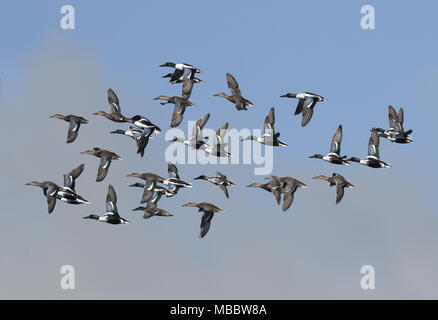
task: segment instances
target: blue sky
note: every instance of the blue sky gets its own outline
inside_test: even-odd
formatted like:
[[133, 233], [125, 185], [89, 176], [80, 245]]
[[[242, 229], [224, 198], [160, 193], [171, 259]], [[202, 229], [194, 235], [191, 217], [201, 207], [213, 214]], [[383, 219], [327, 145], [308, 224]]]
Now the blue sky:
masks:
[[[271, 3], [183, 1], [140, 2], [105, 1], [105, 5], [89, 1], [3, 1], [0, 5], [0, 36], [3, 44], [0, 53], [0, 103], [5, 121], [1, 129], [2, 160], [0, 190], [5, 197], [3, 222], [0, 227], [0, 297], [5, 298], [345, 298], [436, 298], [436, 206], [434, 185], [437, 175], [433, 165], [436, 115], [434, 91], [438, 83], [437, 43], [432, 39], [438, 6], [432, 2], [366, 1], [276, 1]], [[169, 70], [157, 67], [166, 61], [187, 62], [201, 68], [203, 83], [196, 86], [190, 99], [198, 105], [188, 110], [180, 127], [186, 130], [186, 122], [210, 113], [209, 127], [216, 130], [226, 121], [233, 128], [260, 128], [270, 107], [276, 107], [276, 128], [289, 147], [274, 149], [274, 174], [294, 177], [310, 185], [307, 190], [298, 190], [292, 208], [283, 214], [270, 194], [244, 187], [264, 178], [253, 174], [253, 165], [217, 166], [179, 165], [182, 178], [195, 186], [159, 203], [163, 208], [175, 214], [173, 218], [144, 220], [134, 211], [141, 194], [127, 187], [134, 180], [124, 177], [133, 171], [166, 173], [164, 132], [150, 143], [143, 159], [135, 155], [135, 146], [128, 138], [111, 136], [107, 133], [122, 126], [92, 115], [95, 111], [107, 109], [106, 91], [110, 86], [118, 93], [123, 111], [128, 115], [143, 114], [167, 131], [173, 108], [151, 100], [158, 95], [180, 95], [180, 87], [160, 78]], [[339, 123], [344, 127], [342, 154], [365, 157], [371, 126], [387, 127], [387, 104], [405, 109], [405, 129], [413, 128], [414, 145], [397, 145], [381, 140], [381, 158], [393, 165], [390, 169], [375, 170], [352, 164], [342, 168], [307, 157], [312, 154], [328, 152], [331, 138]], [[76, 187], [93, 203], [87, 206], [70, 206], [60, 203], [49, 217], [40, 191], [23, 185], [30, 180], [51, 179], [60, 183], [63, 174], [84, 161], [86, 168]], [[105, 197], [109, 182], [117, 189], [121, 214], [134, 223], [117, 227], [88, 223], [79, 218], [92, 212], [103, 213]], [[299, 117], [292, 116], [297, 101], [278, 97], [285, 92], [315, 91], [329, 99], [317, 105], [311, 124], [301, 129]], [[190, 201], [210, 201], [227, 211], [214, 217], [211, 230], [204, 240], [198, 239], [200, 214], [181, 205]], [[120, 154], [124, 160], [112, 163], [109, 176], [101, 183], [94, 182], [98, 160], [79, 153], [93, 146], [107, 148]], [[227, 90], [225, 72], [234, 74], [245, 97], [254, 102], [254, 108], [238, 112], [230, 102], [212, 95]], [[65, 145], [67, 124], [47, 117], [54, 113], [77, 113], [91, 120], [73, 144]], [[357, 187], [348, 191], [340, 205], [334, 206], [335, 191], [312, 176], [340, 172]], [[220, 170], [239, 186], [230, 189], [229, 201], [215, 186], [191, 179], [201, 174], [211, 175]], [[77, 268], [77, 289], [71, 293], [59, 289], [59, 268], [68, 263]], [[376, 266], [376, 291], [360, 290], [360, 267], [366, 263]], [[75, 6], [76, 30], [60, 29], [60, 7], [66, 3]], [[376, 30], [360, 29], [360, 7], [366, 4], [375, 6]], [[104, 277], [111, 268], [119, 270], [124, 276], [109, 284]]]

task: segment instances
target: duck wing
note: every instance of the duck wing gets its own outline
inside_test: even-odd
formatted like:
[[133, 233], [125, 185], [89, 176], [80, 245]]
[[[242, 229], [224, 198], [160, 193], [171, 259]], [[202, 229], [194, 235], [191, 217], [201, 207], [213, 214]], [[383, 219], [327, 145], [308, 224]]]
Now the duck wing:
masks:
[[388, 108], [388, 113], [389, 123], [390, 129], [396, 130], [398, 119], [398, 118], [397, 114], [393, 106], [389, 105]]
[[227, 199], [228, 197], [229, 199], [229, 194], [226, 186], [221, 184], [219, 186], [220, 188], [224, 193]]
[[396, 131], [398, 131], [400, 133], [404, 133], [403, 123], [404, 121], [404, 112], [403, 108], [400, 108], [398, 113], [397, 116], [397, 122]]
[[55, 207], [56, 203], [56, 198], [55, 196], [47, 195], [47, 197], [48, 211], [49, 214], [52, 213]]
[[154, 195], [154, 190], [156, 183], [156, 181], [151, 179], [147, 179], [146, 181], [145, 179], [145, 184], [144, 191], [142, 196], [141, 203], [145, 203], [149, 201]]
[[102, 157], [99, 165], [98, 170], [96, 181], [99, 182], [103, 180], [104, 180], [108, 173], [109, 168], [111, 163], [111, 159], [103, 157]]
[[184, 72], [184, 68], [182, 69], [175, 69], [170, 80], [170, 82], [174, 82], [181, 78], [183, 76]]
[[379, 137], [377, 131], [374, 129], [372, 129], [369, 141], [368, 148], [368, 156], [373, 156], [379, 158]]
[[175, 103], [174, 110], [172, 116], [171, 125], [169, 125], [173, 128], [176, 127], [181, 123], [183, 119], [183, 115], [185, 111], [186, 107], [185, 105], [180, 102], [182, 101], [176, 100]]
[[69, 143], [73, 142], [77, 137], [78, 135], [78, 133], [81, 123], [77, 121], [72, 119], [71, 121], [70, 119], [70, 123], [68, 131], [67, 140], [66, 142]]
[[209, 230], [211, 225], [211, 221], [214, 215], [214, 212], [212, 211], [204, 211], [201, 219], [200, 232], [200, 233], [199, 237], [202, 238], [206, 235]]
[[169, 178], [173, 178], [177, 179], [181, 178], [179, 176], [178, 169], [173, 163], [169, 162], [168, 163], [168, 170]]
[[117, 206], [117, 196], [113, 186], [111, 185], [109, 185], [108, 191], [106, 199], [106, 208], [107, 214], [105, 215], [110, 215], [115, 218], [119, 218], [119, 216]]
[[239, 88], [239, 84], [238, 83], [232, 74], [228, 73], [226, 73], [227, 84], [229, 89], [230, 89], [232, 96], [237, 96], [241, 97], [242, 96], [241, 92]]
[[109, 88], [107, 92], [108, 96], [108, 102], [110, 106], [111, 110], [111, 112], [121, 112], [120, 103], [119, 105], [119, 100], [115, 92], [110, 88]]
[[302, 112], [302, 119], [301, 126], [304, 127], [309, 123], [313, 115], [313, 107], [308, 107], [304, 106]]
[[340, 155], [341, 147], [342, 135], [342, 125], [339, 125], [332, 139], [331, 143], [331, 147], [330, 152], [335, 153], [336, 153], [339, 155]]
[[265, 118], [264, 123], [264, 134], [267, 135], [274, 136], [275, 132], [274, 126], [275, 120], [275, 112], [274, 108], [271, 108]]
[[[134, 136], [136, 142], [137, 148], [137, 154], [140, 154], [142, 158], [144, 156], [144, 152], [147, 145], [149, 141], [149, 137], [150, 135], [151, 134], [147, 135], [142, 134], [137, 137]], [[152, 132], [151, 130], [150, 132]]]
[[294, 192], [296, 191], [296, 187], [295, 190], [292, 192], [290, 192], [284, 193], [283, 198], [283, 202], [282, 211], [285, 211], [289, 209], [293, 202], [294, 198]]
[[77, 167], [69, 172], [68, 174], [64, 175], [64, 187], [67, 187], [73, 190], [74, 192], [75, 188], [75, 179], [77, 179], [83, 171], [84, 169], [84, 164], [82, 164]]
[[190, 78], [184, 77], [183, 81], [182, 92], [182, 98], [187, 100], [188, 99], [190, 98], [194, 83], [194, 81]]
[[336, 186], [336, 204], [338, 204], [342, 199], [344, 195], [344, 188], [341, 183], [340, 185], [339, 182]]

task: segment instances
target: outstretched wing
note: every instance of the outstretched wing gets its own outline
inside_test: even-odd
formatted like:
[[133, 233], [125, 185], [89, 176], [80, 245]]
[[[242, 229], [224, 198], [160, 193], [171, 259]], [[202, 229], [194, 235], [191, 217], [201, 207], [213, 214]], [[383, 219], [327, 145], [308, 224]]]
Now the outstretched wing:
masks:
[[178, 100], [176, 100], [175, 103], [173, 114], [172, 113], [171, 128], [176, 127], [182, 122], [184, 113], [186, 108], [184, 104], [180, 103], [182, 102]]
[[302, 112], [303, 112], [302, 117], [302, 121], [301, 126], [304, 127], [309, 123], [313, 115], [313, 107], [310, 107], [304, 106]]
[[168, 170], [169, 178], [174, 178], [178, 179], [180, 178], [179, 176], [178, 169], [173, 163], [169, 162], [168, 163]]
[[226, 186], [222, 185], [219, 185], [220, 188], [224, 193], [227, 199], [228, 197], [229, 199], [229, 194]]
[[84, 164], [82, 164], [77, 167], [69, 172], [68, 174], [64, 175], [64, 186], [67, 187], [72, 188], [70, 189], [75, 190], [75, 179], [77, 179], [83, 171], [84, 169]]
[[228, 127], [229, 125], [227, 121], [221, 128], [219, 128], [216, 132], [216, 144], [223, 145], [224, 143], [224, 137], [227, 132]]
[[121, 112], [119, 101], [119, 100], [115, 92], [110, 88], [109, 88], [107, 92], [108, 96], [108, 102], [110, 106], [111, 110], [111, 112]]
[[118, 216], [117, 201], [117, 196], [113, 186], [111, 185], [109, 185], [108, 191], [106, 199], [106, 208], [107, 214], [110, 213], [115, 216]]
[[98, 172], [96, 180], [98, 182], [102, 181], [107, 176], [109, 168], [111, 163], [111, 159], [106, 158], [102, 157], [98, 168]]
[[79, 129], [81, 123], [74, 120], [70, 120], [70, 123], [68, 131], [67, 139], [67, 143], [71, 143], [72, 142], [77, 138]]
[[344, 188], [341, 183], [340, 185], [339, 182], [336, 186], [336, 204], [338, 204], [342, 199], [344, 195]]
[[372, 129], [371, 134], [369, 141], [368, 148], [368, 156], [373, 156], [379, 158], [379, 137], [377, 131], [374, 129]]
[[332, 139], [331, 143], [331, 147], [330, 152], [337, 153], [339, 156], [340, 154], [342, 137], [342, 125], [339, 125]]
[[397, 116], [398, 122], [397, 120], [397, 125], [396, 130], [401, 133], [405, 132], [404, 131], [403, 125], [404, 119], [404, 112], [403, 108], [400, 108], [398, 113]]
[[184, 77], [183, 81], [182, 92], [182, 98], [184, 99], [188, 99], [190, 98], [194, 83], [194, 81], [190, 78]]
[[235, 95], [237, 96], [241, 96], [241, 92], [239, 88], [239, 84], [238, 83], [232, 74], [228, 73], [226, 73], [227, 84], [233, 96]]
[[204, 211], [203, 216], [202, 214], [200, 229], [200, 233], [199, 237], [202, 238], [206, 235], [209, 230], [211, 225], [211, 221], [214, 215], [214, 212], [212, 211]]
[[395, 130], [397, 125], [398, 119], [397, 113], [393, 107], [394, 106], [389, 105], [388, 108], [388, 113], [389, 123], [390, 129], [394, 129]]
[[275, 134], [274, 124], [275, 122], [275, 111], [273, 107], [272, 107], [268, 113], [264, 121], [264, 134], [268, 134], [272, 136]]
[[283, 200], [282, 212], [283, 211], [285, 211], [289, 209], [293, 202], [294, 198], [294, 192], [290, 192], [284, 193]]

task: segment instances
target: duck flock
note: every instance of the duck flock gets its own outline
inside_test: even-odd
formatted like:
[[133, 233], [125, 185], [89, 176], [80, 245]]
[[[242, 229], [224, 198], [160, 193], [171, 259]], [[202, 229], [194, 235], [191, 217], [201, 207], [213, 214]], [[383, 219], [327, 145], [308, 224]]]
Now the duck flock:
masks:
[[[403, 127], [404, 111], [401, 107], [397, 113], [393, 106], [388, 106], [389, 129], [372, 128], [368, 146], [368, 152], [365, 158], [341, 156], [342, 125], [339, 125], [331, 140], [330, 151], [327, 155], [315, 154], [309, 157], [323, 160], [337, 165], [348, 165], [353, 161], [372, 168], [390, 168], [389, 164], [380, 159], [379, 148], [379, 137], [384, 138], [392, 142], [402, 144], [414, 142], [411, 137], [412, 129], [405, 131]], [[192, 184], [181, 180], [176, 165], [169, 162], [167, 179], [155, 173], [132, 173], [126, 176], [143, 180], [129, 186], [143, 189], [140, 205], [132, 211], [142, 211], [145, 219], [155, 216], [172, 216], [172, 214], [158, 207], [158, 201], [163, 197], [174, 197], [181, 188], [191, 188]], [[100, 111], [93, 113], [115, 122], [129, 124], [129, 128], [113, 130], [109, 133], [128, 136], [136, 142], [137, 154], [143, 157], [147, 145], [154, 136], [160, 134], [161, 129], [147, 118], [137, 114], [130, 118], [123, 115], [120, 106], [119, 100], [115, 92], [110, 88], [107, 92], [110, 113]], [[153, 100], [161, 100], [162, 105], [171, 104], [175, 105], [169, 127], [173, 128], [180, 125], [187, 107], [196, 105], [189, 100], [194, 85], [203, 81], [195, 76], [202, 71], [189, 64], [168, 62], [159, 66], [174, 68], [173, 73], [166, 74], [162, 78], [170, 78], [170, 84], [183, 83], [181, 96], [158, 96]], [[71, 204], [91, 203], [75, 192], [76, 180], [84, 170], [84, 163], [63, 176], [64, 180], [63, 187], [51, 181], [33, 181], [26, 184], [42, 188], [48, 207], [48, 213], [52, 213], [58, 200]], [[175, 138], [169, 142], [183, 143], [192, 149], [202, 151], [218, 157], [230, 157], [231, 155], [225, 148], [224, 137], [228, 129], [228, 122], [217, 130], [213, 143], [207, 143], [208, 137], [203, 136], [202, 131], [210, 117], [208, 113], [195, 123], [190, 139]], [[278, 205], [283, 201], [282, 212], [291, 208], [297, 188], [307, 188], [305, 183], [291, 177], [268, 176], [265, 183], [253, 183], [247, 186], [260, 188], [273, 194]], [[312, 118], [316, 104], [328, 100], [322, 96], [308, 92], [284, 94], [280, 97], [299, 99], [294, 115], [302, 115], [301, 126], [305, 127]], [[268, 146], [288, 146], [285, 142], [279, 141], [280, 132], [275, 132], [275, 110], [271, 107], [264, 121], [263, 135], [259, 137], [250, 135], [241, 141], [252, 140]], [[113, 186], [109, 185], [106, 200], [106, 213], [101, 216], [93, 214], [83, 217], [111, 224], [125, 224], [131, 222], [120, 216], [117, 207], [117, 195]], [[94, 156], [100, 159], [96, 179], [97, 183], [103, 181], [107, 175], [112, 161], [122, 159], [119, 155], [111, 151], [95, 147], [80, 153]], [[213, 95], [222, 97], [233, 103], [239, 112], [255, 105], [243, 96], [238, 83], [232, 74], [226, 73], [227, 84], [231, 95], [220, 93]], [[209, 230], [214, 213], [225, 211], [210, 203], [204, 202], [199, 203], [189, 202], [182, 207], [196, 207], [202, 214], [199, 238], [203, 238]], [[81, 116], [56, 114], [49, 117], [63, 120], [69, 123], [66, 143], [71, 143], [76, 140], [81, 125], [89, 122]], [[338, 173], [334, 173], [329, 177], [321, 175], [312, 178], [328, 181], [330, 186], [336, 186], [336, 205], [342, 200], [345, 188], [354, 188], [354, 186]], [[214, 177], [202, 175], [193, 179], [207, 181], [219, 187], [228, 199], [229, 198], [228, 187], [236, 185], [223, 174], [218, 171]]]

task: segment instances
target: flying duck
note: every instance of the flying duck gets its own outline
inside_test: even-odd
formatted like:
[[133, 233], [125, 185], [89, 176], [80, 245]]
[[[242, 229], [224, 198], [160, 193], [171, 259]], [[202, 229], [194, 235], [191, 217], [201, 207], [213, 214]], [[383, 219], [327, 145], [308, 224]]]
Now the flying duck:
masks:
[[183, 116], [187, 106], [195, 106], [195, 104], [181, 97], [174, 96], [170, 97], [161, 95], [153, 99], [156, 100], [164, 100], [168, 102], [160, 102], [160, 104], [164, 105], [169, 103], [174, 104], [174, 109], [170, 126], [173, 128], [178, 126], [182, 121], [183, 120]]
[[329, 182], [330, 183], [330, 187], [336, 185], [336, 204], [338, 204], [342, 199], [344, 195], [344, 188], [349, 188], [354, 189], [354, 185], [353, 185], [346, 180], [342, 175], [335, 173], [333, 173], [331, 177], [327, 177], [323, 175], [319, 175], [319, 176], [312, 178], [315, 179], [324, 180]]
[[388, 108], [388, 115], [390, 128], [389, 130], [385, 130], [381, 128], [375, 128], [379, 132], [379, 136], [387, 139], [393, 142], [403, 144], [407, 143], [411, 143], [415, 142], [411, 139], [410, 135], [414, 130], [410, 129], [405, 132], [403, 127], [404, 117], [404, 111], [402, 107], [397, 114], [393, 106], [389, 105]]
[[128, 177], [132, 177], [139, 178], [145, 181], [144, 187], [144, 191], [142, 196], [141, 203], [145, 203], [149, 201], [154, 195], [155, 190], [157, 182], [163, 183], [165, 179], [164, 178], [153, 173], [145, 173], [141, 174], [137, 173], [133, 173], [126, 176]]
[[86, 219], [92, 219], [111, 224], [125, 224], [131, 222], [119, 216], [117, 205], [117, 196], [115, 191], [112, 185], [109, 185], [108, 191], [106, 199], [106, 212], [104, 216], [99, 216], [95, 214], [91, 214], [82, 218]]
[[110, 106], [111, 112], [112, 113], [107, 113], [103, 111], [101, 111], [93, 113], [94, 115], [98, 115], [103, 116], [112, 121], [121, 123], [126, 122], [131, 122], [131, 119], [128, 118], [121, 114], [121, 112], [119, 100], [117, 96], [114, 91], [110, 88], [109, 88], [107, 92], [108, 96], [108, 102]]
[[343, 155], [341, 158], [340, 154], [342, 137], [342, 125], [339, 125], [332, 139], [330, 151], [331, 152], [324, 156], [320, 154], [316, 154], [308, 158], [315, 158], [324, 160], [328, 162], [336, 164], [349, 165], [349, 161], [344, 159], [348, 156]]
[[207, 233], [209, 230], [211, 225], [211, 221], [214, 215], [214, 213], [219, 212], [223, 212], [225, 211], [221, 209], [212, 204], [204, 202], [200, 203], [196, 203], [190, 202], [191, 203], [184, 204], [183, 207], [197, 207], [199, 212], [203, 212], [202, 219], [201, 217], [200, 233], [199, 238], [203, 238]]
[[235, 184], [229, 180], [227, 178], [223, 173], [217, 172], [216, 176], [212, 177], [208, 177], [204, 175], [201, 175], [193, 179], [198, 180], [205, 180], [210, 182], [220, 187], [220, 188], [224, 193], [227, 199], [228, 198], [229, 198], [227, 187], [231, 186], [235, 186]]
[[294, 195], [298, 187], [305, 188], [309, 187], [308, 186], [302, 182], [296, 179], [289, 177], [283, 177], [271, 176], [264, 179], [271, 179], [275, 184], [279, 184], [280, 186], [280, 191], [283, 195], [283, 203], [282, 210], [283, 212], [289, 209], [294, 199]]
[[79, 176], [82, 172], [84, 168], [84, 164], [81, 165], [64, 175], [64, 185], [65, 186], [61, 187], [54, 183], [50, 181], [39, 182], [35, 181], [30, 182], [25, 185], [37, 186], [43, 189], [43, 193], [47, 199], [48, 209], [48, 213], [52, 213], [56, 204], [57, 199], [70, 204], [74, 204], [91, 203], [76, 193], [75, 188], [75, 181]]
[[79, 116], [71, 115], [64, 116], [60, 114], [56, 114], [49, 117], [50, 118], [62, 119], [63, 120], [70, 123], [68, 131], [67, 139], [66, 143], [70, 143], [74, 141], [77, 138], [79, 130], [81, 124], [86, 124], [90, 122], [84, 118]]
[[213, 95], [216, 96], [222, 97], [235, 104], [237, 110], [247, 110], [246, 106], [254, 106], [253, 103], [243, 97], [239, 88], [239, 85], [235, 78], [230, 73], [226, 73], [227, 84], [231, 92], [231, 96], [228, 95], [224, 93], [220, 93]]
[[165, 210], [158, 208], [156, 202], [149, 201], [146, 206], [147, 207], [141, 206], [140, 206], [132, 210], [133, 211], [142, 211], [144, 212], [143, 219], [147, 219], [153, 216], [162, 216], [169, 217], [167, 216], [172, 216], [174, 215], [170, 213]]
[[[171, 76], [170, 83], [174, 83], [182, 77], [184, 76], [189, 77], [193, 73], [201, 73], [201, 70], [197, 68], [192, 65], [185, 63], [180, 63], [176, 64], [172, 62], [167, 62], [159, 66], [162, 67], [170, 67], [175, 69], [173, 74]], [[167, 75], [163, 77], [167, 77], [170, 75]]]
[[298, 114], [302, 113], [302, 121], [301, 126], [304, 127], [309, 123], [311, 119], [313, 114], [313, 110], [317, 102], [322, 101], [326, 101], [327, 99], [319, 95], [313, 93], [307, 92], [303, 92], [296, 94], [292, 93], [288, 93], [284, 95], [280, 96], [281, 97], [291, 98], [295, 98], [299, 99], [294, 115], [298, 115]]
[[268, 182], [263, 184], [259, 183], [253, 183], [247, 186], [248, 187], [253, 187], [260, 188], [273, 194], [276, 200], [277, 204], [280, 204], [281, 200], [281, 192], [282, 184], [279, 180], [272, 179]]
[[379, 146], [379, 136], [376, 129], [372, 129], [368, 145], [368, 155], [365, 159], [361, 159], [356, 157], [353, 157], [348, 160], [355, 162], [356, 162], [369, 167], [376, 168], [387, 168], [391, 167], [391, 165], [381, 160], [380, 161]]
[[187, 140], [177, 137], [176, 137], [168, 142], [179, 142], [189, 146], [190, 147], [197, 150], [201, 148], [207, 142], [205, 141], [209, 138], [203, 136], [202, 131], [205, 125], [209, 119], [210, 115], [208, 112], [207, 114], [197, 121], [192, 128], [192, 136]]
[[118, 129], [109, 133], [114, 134], [119, 134], [123, 135], [128, 136], [134, 139], [137, 145], [137, 154], [140, 154], [143, 158], [145, 149], [148, 143], [150, 138], [152, 138], [151, 135], [154, 131], [153, 129], [145, 129], [143, 130], [130, 126], [130, 130], [126, 130]]
[[112, 160], [122, 160], [122, 158], [115, 153], [107, 150], [94, 147], [93, 150], [87, 150], [83, 152], [80, 153], [82, 154], [86, 154], [95, 156], [101, 159], [98, 169], [98, 171], [96, 181], [98, 182], [103, 181], [107, 174]]
[[224, 137], [227, 131], [229, 123], [225, 123], [223, 126], [216, 131], [215, 140], [213, 145], [211, 145], [205, 142], [205, 137], [201, 144], [199, 148], [199, 149], [204, 151], [217, 157], [231, 157], [231, 153], [225, 150], [225, 146], [228, 144], [224, 142]]
[[287, 143], [283, 142], [282, 142], [277, 138], [280, 136], [280, 132], [275, 132], [274, 126], [275, 120], [275, 111], [273, 107], [272, 107], [268, 113], [264, 121], [264, 134], [260, 137], [258, 137], [251, 135], [243, 139], [242, 140], [242, 141], [249, 140], [253, 140], [259, 143], [272, 146], [287, 146]]

